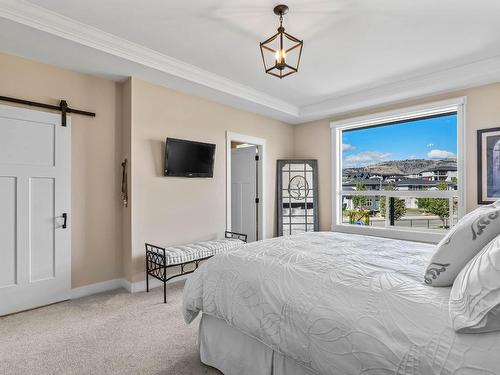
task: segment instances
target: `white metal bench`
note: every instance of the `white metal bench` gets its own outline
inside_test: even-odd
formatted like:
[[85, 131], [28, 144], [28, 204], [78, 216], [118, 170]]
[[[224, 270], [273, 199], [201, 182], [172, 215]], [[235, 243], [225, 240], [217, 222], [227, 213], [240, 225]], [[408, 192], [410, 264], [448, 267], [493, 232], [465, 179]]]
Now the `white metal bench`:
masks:
[[[146, 252], [146, 288], [149, 293], [149, 275], [163, 282], [164, 296], [164, 303], [166, 303], [166, 282], [174, 278], [192, 273], [198, 268], [200, 262], [215, 255], [232, 249], [241, 245], [247, 241], [247, 235], [233, 232], [225, 231], [225, 239], [214, 240], [182, 245], [167, 247], [161, 247], [147, 243], [145, 244]], [[180, 266], [180, 273], [175, 274], [167, 277], [167, 268]], [[186, 271], [185, 266], [189, 264], [195, 264], [194, 268]]]

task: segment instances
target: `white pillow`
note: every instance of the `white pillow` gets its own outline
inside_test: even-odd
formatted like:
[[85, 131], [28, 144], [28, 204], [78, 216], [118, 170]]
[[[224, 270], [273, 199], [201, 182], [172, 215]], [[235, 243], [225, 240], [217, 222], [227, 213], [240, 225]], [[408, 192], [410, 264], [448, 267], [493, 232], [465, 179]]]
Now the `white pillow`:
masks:
[[450, 296], [449, 307], [450, 316], [452, 325], [455, 330], [462, 333], [473, 333], [488, 332], [500, 330], [500, 235], [492, 241], [467, 264], [457, 277], [453, 285]]
[[494, 238], [500, 234], [500, 200], [492, 204], [482, 206], [471, 212], [462, 218], [448, 233], [441, 241], [438, 245], [431, 258], [430, 263], [427, 267], [424, 277], [425, 283], [434, 286], [451, 286], [458, 274], [469, 261]]

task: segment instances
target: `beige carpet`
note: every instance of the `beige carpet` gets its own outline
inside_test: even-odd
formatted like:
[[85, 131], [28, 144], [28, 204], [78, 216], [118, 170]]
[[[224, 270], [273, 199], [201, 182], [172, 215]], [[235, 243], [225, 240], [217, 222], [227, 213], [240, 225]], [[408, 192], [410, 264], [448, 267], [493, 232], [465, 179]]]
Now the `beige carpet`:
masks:
[[163, 304], [162, 291], [159, 287], [148, 293], [130, 294], [123, 290], [119, 290], [61, 303], [22, 313], [0, 318], [0, 374], [37, 374], [173, 374], [178, 375], [222, 374], [218, 371], [200, 363], [197, 342], [198, 320], [187, 326], [182, 317], [182, 282], [167, 286], [167, 305]]

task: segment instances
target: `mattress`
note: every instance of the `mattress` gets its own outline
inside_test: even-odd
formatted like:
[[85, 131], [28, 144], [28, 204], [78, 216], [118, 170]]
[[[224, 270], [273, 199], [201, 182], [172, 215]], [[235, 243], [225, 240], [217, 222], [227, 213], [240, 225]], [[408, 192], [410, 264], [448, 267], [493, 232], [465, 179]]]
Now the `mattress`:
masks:
[[253, 338], [274, 351], [319, 374], [386, 374], [417, 375], [448, 374], [498, 374], [500, 370], [500, 333], [474, 334], [456, 334], [450, 326], [448, 308], [450, 288], [436, 288], [428, 286], [423, 282], [424, 269], [434, 247], [427, 244], [348, 234], [325, 232], [282, 237], [248, 244], [230, 252], [214, 256], [187, 280], [184, 291], [184, 318], [190, 323], [201, 311], [224, 321], [230, 326]]

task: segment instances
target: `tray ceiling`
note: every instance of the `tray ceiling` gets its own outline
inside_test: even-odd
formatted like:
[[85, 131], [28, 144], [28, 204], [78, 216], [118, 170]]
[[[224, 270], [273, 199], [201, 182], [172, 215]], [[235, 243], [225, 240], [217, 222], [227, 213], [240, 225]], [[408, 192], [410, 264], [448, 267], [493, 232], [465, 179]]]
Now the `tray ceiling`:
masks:
[[[0, 0], [0, 50], [86, 72], [117, 78], [132, 75], [293, 123], [300, 122], [363, 108], [500, 80], [500, 3], [496, 0], [418, 0], [383, 0], [287, 1], [291, 11], [285, 18], [285, 29], [304, 40], [303, 56], [299, 72], [282, 80], [264, 74], [258, 44], [276, 31], [277, 20], [272, 11], [275, 2], [258, 0], [250, 1], [208, 0], [203, 1], [129, 0], [32, 0], [28, 1]], [[6, 36], [18, 35], [14, 41]]]

